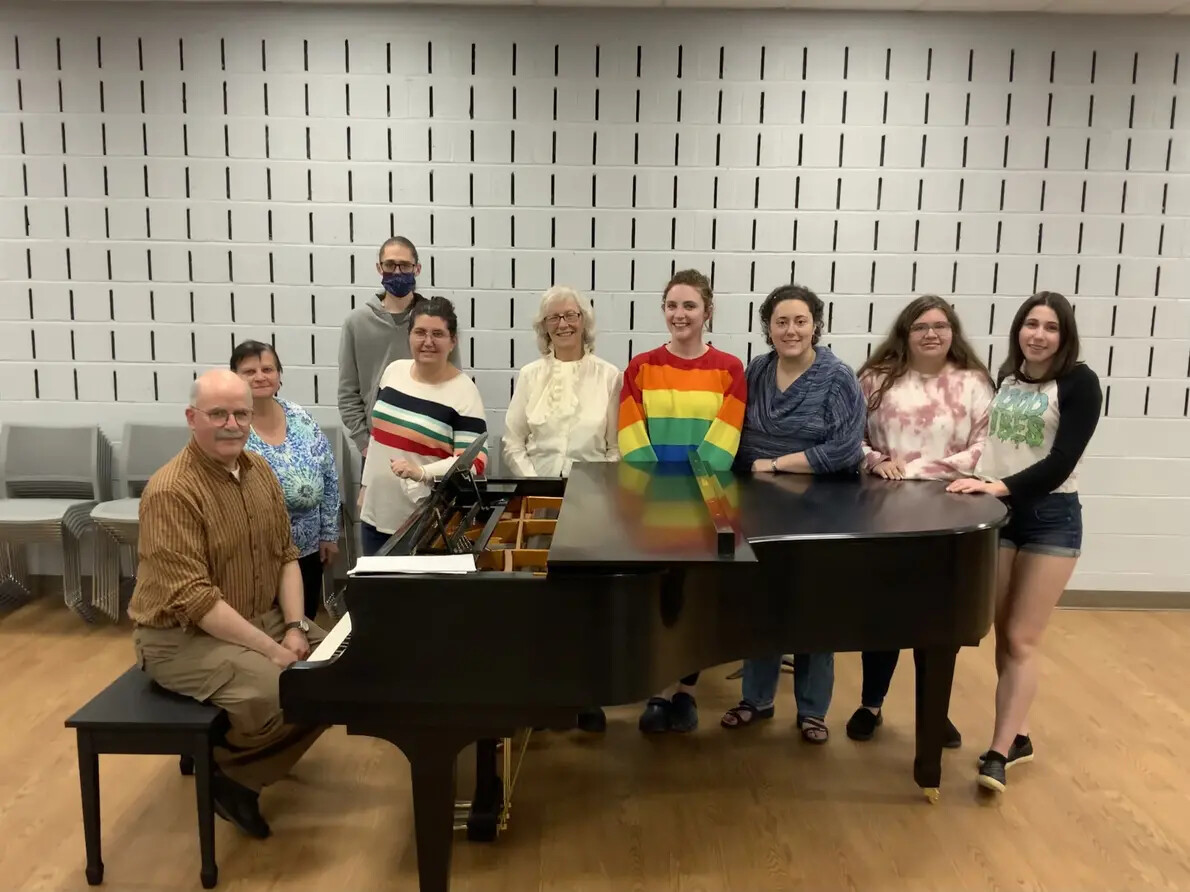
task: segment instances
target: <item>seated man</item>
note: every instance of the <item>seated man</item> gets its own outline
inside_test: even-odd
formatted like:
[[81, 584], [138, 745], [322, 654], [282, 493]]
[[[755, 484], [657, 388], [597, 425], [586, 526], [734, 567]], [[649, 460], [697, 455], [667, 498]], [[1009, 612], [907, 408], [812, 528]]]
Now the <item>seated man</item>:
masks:
[[303, 584], [282, 491], [275, 475], [264, 459], [243, 449], [252, 418], [252, 394], [246, 381], [227, 369], [203, 373], [193, 384], [186, 416], [193, 435], [188, 446], [152, 476], [140, 499], [139, 572], [128, 612], [136, 625], [133, 638], [139, 664], [162, 687], [222, 707], [231, 719], [225, 746], [216, 747], [213, 792], [216, 812], [248, 835], [263, 839], [271, 833], [257, 806], [260, 788], [283, 777], [324, 729], [286, 725], [279, 704], [279, 674], [284, 667], [307, 656], [325, 634], [304, 619]]

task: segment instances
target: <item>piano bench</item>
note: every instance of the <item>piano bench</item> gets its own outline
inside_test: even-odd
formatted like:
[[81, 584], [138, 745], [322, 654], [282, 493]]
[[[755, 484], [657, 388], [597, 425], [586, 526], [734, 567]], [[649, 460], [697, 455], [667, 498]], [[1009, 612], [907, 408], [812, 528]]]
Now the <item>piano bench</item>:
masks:
[[201, 862], [200, 881], [205, 890], [216, 886], [218, 873], [214, 852], [214, 813], [211, 783], [213, 768], [213, 748], [227, 730], [227, 715], [222, 709], [170, 692], [154, 683], [138, 666], [133, 666], [64, 722], [66, 727], [76, 729], [86, 854], [86, 877], [89, 885], [98, 885], [103, 882], [104, 867], [101, 856], [99, 754], [177, 754], [183, 774], [195, 774]]

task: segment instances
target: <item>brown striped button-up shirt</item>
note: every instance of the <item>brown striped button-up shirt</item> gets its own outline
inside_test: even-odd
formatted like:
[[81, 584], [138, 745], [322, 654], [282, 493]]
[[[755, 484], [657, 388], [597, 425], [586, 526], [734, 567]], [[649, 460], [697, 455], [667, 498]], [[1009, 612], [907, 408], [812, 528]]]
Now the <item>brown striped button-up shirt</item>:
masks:
[[139, 507], [139, 565], [135, 589], [127, 612], [140, 625], [163, 628], [196, 624], [221, 598], [247, 619], [257, 618], [275, 604], [283, 565], [298, 558], [282, 491], [274, 473], [263, 457], [244, 451], [238, 459], [239, 477], [202, 452], [193, 440], [182, 451], [152, 476], [142, 495]]

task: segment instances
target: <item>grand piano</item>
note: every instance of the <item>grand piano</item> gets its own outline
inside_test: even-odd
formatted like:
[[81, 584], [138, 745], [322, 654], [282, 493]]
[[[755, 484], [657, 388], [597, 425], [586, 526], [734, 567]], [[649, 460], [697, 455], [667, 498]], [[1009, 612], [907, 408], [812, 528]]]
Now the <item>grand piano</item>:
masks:
[[[459, 751], [479, 741], [476, 800], [497, 809], [508, 792], [481, 764], [522, 728], [571, 726], [581, 707], [638, 703], [690, 672], [752, 655], [912, 648], [915, 656], [916, 738], [913, 778], [932, 802], [939, 794], [943, 737], [957, 650], [978, 644], [992, 626], [998, 531], [1007, 517], [1003, 505], [993, 497], [949, 494], [941, 482], [879, 480], [869, 475], [828, 478], [794, 475], [712, 473], [692, 454], [689, 463], [634, 465], [623, 463], [576, 463], [568, 479], [476, 479], [469, 473], [475, 445], [438, 484], [381, 554], [426, 557], [425, 572], [356, 572], [346, 585], [346, 614], [308, 660], [295, 663], [280, 674], [280, 702], [288, 723], [345, 725], [348, 733], [390, 740], [410, 761], [420, 892], [448, 892], [455, 819], [455, 782]], [[474, 572], [436, 573], [431, 555], [475, 564]]]

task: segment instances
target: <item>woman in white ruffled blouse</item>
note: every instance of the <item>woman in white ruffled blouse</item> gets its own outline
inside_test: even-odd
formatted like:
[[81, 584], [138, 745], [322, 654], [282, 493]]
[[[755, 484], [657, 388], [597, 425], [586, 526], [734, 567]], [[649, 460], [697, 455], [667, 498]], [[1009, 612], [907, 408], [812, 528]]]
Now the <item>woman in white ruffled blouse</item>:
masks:
[[542, 357], [521, 368], [507, 414], [503, 443], [506, 470], [517, 476], [566, 477], [574, 461], [616, 461], [619, 457], [617, 442], [618, 407], [622, 373], [612, 364], [594, 355], [594, 313], [589, 302], [567, 286], [555, 286], [544, 294], [534, 324]]
[[[507, 414], [503, 442], [505, 468], [515, 476], [566, 477], [575, 461], [616, 461], [620, 458], [617, 444], [618, 408], [622, 374], [619, 368], [594, 355], [594, 312], [589, 302], [567, 286], [554, 286], [544, 294], [534, 324], [542, 357], [521, 368]], [[603, 732], [607, 726], [603, 709], [597, 706], [582, 709], [577, 716], [578, 728], [591, 732]]]

